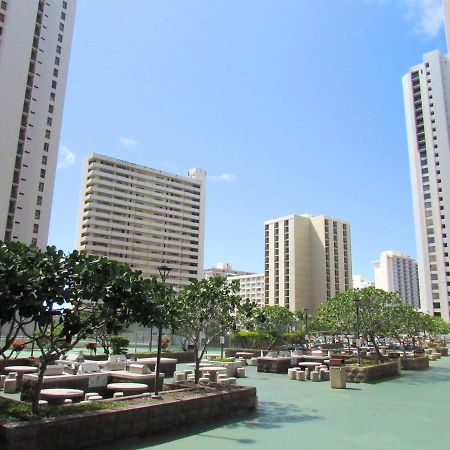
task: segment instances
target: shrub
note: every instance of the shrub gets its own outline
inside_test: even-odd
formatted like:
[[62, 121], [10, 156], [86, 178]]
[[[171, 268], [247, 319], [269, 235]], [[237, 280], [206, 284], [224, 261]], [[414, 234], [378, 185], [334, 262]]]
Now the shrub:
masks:
[[110, 336], [109, 339], [110, 344], [112, 352], [112, 354], [124, 354], [128, 352], [129, 339], [122, 336]]
[[237, 346], [244, 348], [264, 348], [270, 345], [270, 337], [268, 333], [261, 332], [255, 331], [238, 331], [234, 333], [233, 338], [236, 342]]
[[295, 332], [285, 332], [287, 333], [283, 333], [282, 339], [284, 344], [287, 345], [303, 344], [305, 342], [304, 335], [303, 333]]

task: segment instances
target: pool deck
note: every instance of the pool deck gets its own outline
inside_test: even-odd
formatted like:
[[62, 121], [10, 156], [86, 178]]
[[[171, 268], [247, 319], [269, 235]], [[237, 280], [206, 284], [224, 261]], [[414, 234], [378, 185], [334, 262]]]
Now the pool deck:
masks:
[[431, 362], [431, 369], [424, 371], [403, 371], [401, 377], [373, 384], [348, 384], [345, 390], [331, 389], [328, 382], [304, 382], [288, 380], [287, 375], [257, 373], [255, 367], [246, 367], [248, 378], [238, 380], [239, 384], [257, 386], [259, 405], [257, 413], [244, 420], [208, 424], [195, 429], [181, 430], [176, 435], [143, 439], [132, 439], [104, 447], [113, 450], [123, 450], [156, 448], [163, 450], [185, 450], [253, 448], [259, 450], [295, 449], [300, 448], [316, 450], [327, 449], [336, 450], [353, 448], [367, 450], [405, 450], [422, 449], [445, 450], [450, 449], [450, 356]]

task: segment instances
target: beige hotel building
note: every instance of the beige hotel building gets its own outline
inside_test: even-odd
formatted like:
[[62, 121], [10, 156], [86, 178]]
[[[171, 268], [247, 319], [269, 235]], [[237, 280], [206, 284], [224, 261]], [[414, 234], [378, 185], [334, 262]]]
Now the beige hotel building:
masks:
[[93, 154], [86, 159], [84, 167], [79, 221], [76, 242], [76, 249], [92, 254], [104, 256], [130, 265], [136, 270], [140, 270], [147, 276], [159, 277], [158, 266], [164, 264], [172, 268], [167, 281], [178, 290], [193, 280], [202, 278], [204, 246], [205, 179], [207, 173], [201, 169], [190, 169], [186, 177], [167, 173], [162, 171], [96, 154]]
[[301, 308], [307, 308], [309, 313], [313, 315], [319, 305], [336, 294], [352, 288], [351, 248], [350, 239], [350, 227], [348, 223], [327, 216], [297, 215], [290, 215], [284, 217], [276, 218], [265, 222], [265, 293], [264, 304], [269, 305], [280, 305], [295, 311]]

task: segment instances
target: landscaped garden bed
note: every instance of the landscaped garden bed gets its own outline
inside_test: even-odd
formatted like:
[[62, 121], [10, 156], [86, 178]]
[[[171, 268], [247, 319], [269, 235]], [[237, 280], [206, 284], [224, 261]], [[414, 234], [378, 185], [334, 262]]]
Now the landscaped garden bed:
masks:
[[[78, 449], [87, 446], [95, 447], [101, 443], [118, 440], [127, 437], [164, 433], [175, 430], [180, 427], [203, 423], [220, 419], [241, 416], [254, 411], [257, 404], [256, 387], [230, 386], [228, 387], [189, 387], [185, 389], [164, 392], [161, 399], [140, 396], [128, 401], [122, 400], [115, 405], [110, 400], [106, 403], [108, 409], [83, 411], [84, 405], [65, 406], [72, 414], [21, 422], [10, 420], [0, 424], [0, 446], [1, 450], [32, 449]], [[27, 416], [22, 412], [22, 418]]]
[[349, 365], [346, 366], [347, 378], [347, 382], [366, 383], [394, 377], [400, 375], [400, 367], [398, 361], [390, 361], [385, 363], [366, 365], [367, 366]]

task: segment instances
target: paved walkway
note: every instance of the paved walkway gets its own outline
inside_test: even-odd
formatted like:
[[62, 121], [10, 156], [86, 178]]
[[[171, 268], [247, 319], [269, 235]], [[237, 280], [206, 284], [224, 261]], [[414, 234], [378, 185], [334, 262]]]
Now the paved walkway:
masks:
[[272, 450], [299, 449], [326, 450], [348, 450], [354, 448], [360, 450], [410, 450], [417, 449], [450, 450], [450, 356], [434, 362], [429, 370], [420, 372], [403, 372], [399, 378], [374, 384], [348, 384], [346, 390], [332, 390], [327, 382], [300, 382], [288, 380], [287, 375], [259, 374], [254, 367], [247, 367], [248, 378], [239, 380], [239, 384], [255, 385], [258, 391], [259, 405], [257, 414], [240, 421], [229, 421], [189, 430], [176, 436], [154, 439], [133, 439], [120, 443], [116, 446], [108, 445], [110, 450], [124, 450], [154, 448], [165, 450], [239, 449]]

